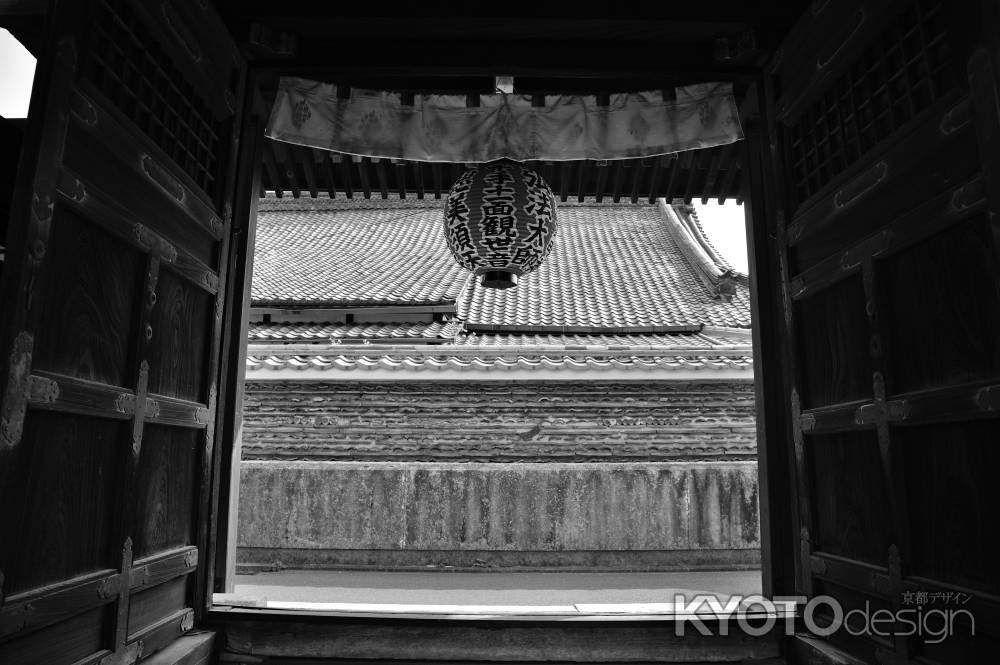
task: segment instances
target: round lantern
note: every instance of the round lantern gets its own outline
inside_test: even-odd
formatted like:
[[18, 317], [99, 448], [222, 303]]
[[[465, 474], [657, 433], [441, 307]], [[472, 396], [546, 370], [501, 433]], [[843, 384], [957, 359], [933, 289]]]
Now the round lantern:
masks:
[[509, 288], [515, 286], [519, 276], [529, 273], [539, 266], [552, 247], [551, 242], [556, 230], [555, 199], [551, 190], [537, 172], [511, 160], [501, 160], [472, 167], [457, 179], [449, 193], [444, 216], [445, 234], [451, 252], [460, 265], [480, 276], [482, 285], [491, 288]]

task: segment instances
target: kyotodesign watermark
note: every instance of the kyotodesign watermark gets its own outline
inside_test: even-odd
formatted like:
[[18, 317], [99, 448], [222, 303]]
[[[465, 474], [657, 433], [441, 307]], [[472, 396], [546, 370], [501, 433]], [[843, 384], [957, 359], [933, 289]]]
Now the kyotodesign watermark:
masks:
[[689, 627], [701, 635], [728, 635], [734, 621], [744, 635], [764, 636], [779, 627], [787, 635], [792, 635], [798, 627], [803, 627], [815, 636], [826, 637], [842, 631], [852, 636], [865, 636], [891, 639], [895, 637], [916, 637], [929, 644], [938, 644], [956, 633], [956, 625], [969, 634], [975, 636], [975, 618], [969, 609], [960, 606], [972, 599], [969, 594], [949, 593], [903, 592], [900, 606], [894, 609], [875, 607], [867, 600], [861, 608], [846, 609], [837, 598], [821, 594], [810, 599], [800, 596], [768, 598], [762, 595], [732, 596], [723, 601], [713, 594], [696, 595], [690, 598], [683, 594], [675, 594], [675, 635], [683, 636]]

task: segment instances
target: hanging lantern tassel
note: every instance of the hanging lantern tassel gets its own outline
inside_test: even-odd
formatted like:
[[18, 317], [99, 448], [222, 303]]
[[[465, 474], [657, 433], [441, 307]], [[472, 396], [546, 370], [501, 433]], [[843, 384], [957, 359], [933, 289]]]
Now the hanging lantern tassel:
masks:
[[538, 172], [510, 160], [499, 160], [470, 168], [458, 178], [449, 193], [444, 215], [445, 235], [451, 252], [460, 265], [480, 276], [483, 287], [504, 289], [516, 286], [518, 278], [536, 269], [551, 250], [556, 228], [555, 196]]

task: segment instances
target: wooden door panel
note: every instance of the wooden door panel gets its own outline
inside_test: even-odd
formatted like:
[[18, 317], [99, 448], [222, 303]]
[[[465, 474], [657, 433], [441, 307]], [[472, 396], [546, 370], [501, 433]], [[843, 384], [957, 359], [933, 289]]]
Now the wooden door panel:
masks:
[[[149, 383], [150, 392], [197, 402], [204, 402], [208, 380], [203, 372], [211, 338], [206, 333], [211, 330], [211, 324], [214, 319], [215, 300], [212, 295], [187, 282], [169, 270], [163, 269], [160, 273], [156, 289], [157, 301], [150, 323], [154, 332], [149, 341], [150, 374]], [[197, 342], [192, 344], [191, 331], [200, 331], [205, 335]]]
[[892, 540], [891, 513], [884, 483], [883, 469], [874, 431], [840, 432], [809, 437], [806, 450], [810, 486], [814, 489], [812, 501], [816, 529], [813, 542], [814, 550], [878, 565], [884, 565], [886, 553]]
[[[53, 217], [53, 240], [47, 249], [53, 268], [43, 296], [45, 302], [52, 303], [48, 324], [37, 332], [34, 360], [36, 368], [82, 379], [117, 386], [129, 384], [134, 378], [129, 376], [128, 365], [133, 347], [130, 328], [130, 319], [140, 294], [138, 286], [130, 289], [126, 286], [142, 284], [142, 253], [66, 207], [57, 203]], [[91, 257], [102, 257], [99, 263]]]
[[136, 592], [130, 597], [128, 623], [130, 633], [137, 634], [152, 628], [165, 617], [185, 610], [188, 605], [190, 578], [186, 577], [177, 577], [154, 587]]
[[[866, 662], [974, 663], [979, 645], [1000, 639], [1000, 590], [996, 568], [999, 547], [995, 526], [1000, 506], [989, 480], [995, 475], [1000, 427], [1000, 197], [990, 183], [1000, 123], [996, 105], [996, 77], [978, 44], [997, 40], [984, 11], [991, 3], [945, 3], [938, 0], [857, 1], [820, 6], [795, 29], [774, 69], [778, 142], [785, 171], [779, 182], [778, 260], [784, 281], [793, 447], [796, 514], [799, 521], [798, 590], [808, 595], [830, 594], [848, 609], [866, 604], [898, 611], [911, 603], [916, 592], [969, 595], [963, 607], [975, 615], [977, 641], [969, 639], [968, 621], [948, 648], [933, 646], [926, 637], [835, 634], [829, 639]], [[810, 86], [802, 62], [817, 65]]]
[[911, 508], [912, 572], [915, 576], [939, 580], [961, 587], [979, 589], [1000, 597], [1000, 578], [996, 571], [997, 553], [1000, 549], [1000, 507], [996, 498], [995, 470], [1000, 468], [1000, 448], [997, 444], [997, 423], [992, 420], [940, 424], [921, 428], [901, 427], [894, 434], [899, 440], [906, 481], [906, 498]]
[[[48, 60], [39, 64], [38, 94], [28, 131], [37, 159], [22, 175], [12, 209], [9, 261], [3, 285], [5, 311], [0, 376], [4, 380], [0, 453], [0, 516], [6, 537], [0, 541], [0, 662], [131, 662], [149, 655], [192, 627], [195, 612], [204, 609], [206, 585], [194, 583], [207, 562], [208, 514], [222, 317], [239, 123], [235, 110], [241, 95], [242, 60], [209, 3], [194, 0], [55, 2]], [[47, 650], [54, 639], [72, 645], [62, 652]]]
[[[101, 569], [117, 568], [120, 556], [112, 544], [115, 527], [113, 505], [122, 476], [120, 446], [124, 432], [122, 423], [111, 420], [31, 410], [26, 420], [23, 438], [25, 445], [16, 463], [22, 474], [15, 489], [23, 501], [24, 511], [11, 537], [3, 540], [4, 594], [15, 594]], [[80, 542], [78, 536], [82, 531], [92, 535], [84, 542]]]
[[[856, 611], [852, 618], [865, 611], [866, 604], [870, 613], [885, 609], [891, 611], [893, 606], [891, 600], [869, 591], [831, 581], [819, 575], [815, 582], [814, 592], [818, 595], [828, 595], [837, 599], [841, 604], [845, 613]], [[859, 658], [861, 662], [875, 664], [880, 662], [880, 653], [891, 653], [893, 647], [891, 639], [875, 635], [863, 635], [864, 628], [859, 620], [850, 620], [848, 624], [852, 626], [853, 635], [844, 631], [840, 631], [843, 636], [838, 639], [839, 646], [846, 647], [854, 657]]]
[[203, 434], [200, 430], [154, 425], [146, 425], [137, 471], [136, 522], [132, 527], [134, 556], [139, 558], [153, 555], [193, 543], [196, 512], [199, 468], [203, 452], [200, 440]]
[[34, 632], [22, 639], [10, 641], [0, 644], [0, 662], [25, 665], [96, 665], [100, 662], [91, 655], [105, 653], [113, 646], [110, 637], [114, 619], [113, 609], [105, 606], [80, 613], [48, 630]]
[[871, 363], [868, 351], [868, 332], [864, 320], [865, 302], [863, 285], [859, 276], [851, 276], [800, 301], [797, 308], [799, 331], [801, 340], [800, 355], [809, 368], [802, 385], [802, 399], [804, 408], [812, 408], [871, 397]]
[[981, 213], [898, 253], [880, 260], [876, 266], [880, 279], [880, 301], [892, 315], [885, 317], [886, 342], [889, 348], [897, 350], [889, 359], [887, 371], [887, 390], [891, 394], [962, 384], [1000, 376], [1000, 291], [985, 276], [997, 271], [989, 220]]

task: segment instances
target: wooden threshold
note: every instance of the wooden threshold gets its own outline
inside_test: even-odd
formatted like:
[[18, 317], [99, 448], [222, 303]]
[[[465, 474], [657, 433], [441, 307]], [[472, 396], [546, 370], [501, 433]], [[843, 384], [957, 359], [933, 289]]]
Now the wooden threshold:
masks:
[[418, 618], [401, 615], [386, 617], [333, 615], [328, 612], [282, 611], [233, 608], [208, 612], [207, 622], [224, 636], [226, 649], [222, 662], [240, 662], [239, 656], [249, 656], [269, 662], [287, 658], [454, 661], [577, 662], [621, 662], [628, 661], [678, 663], [711, 662], [756, 662], [779, 658], [784, 622], [776, 622], [775, 628], [759, 636], [745, 631], [735, 622], [730, 622], [724, 635], [721, 622], [709, 619], [702, 623], [711, 634], [703, 634], [688, 621], [680, 634], [674, 617], [643, 621], [631, 616], [593, 616], [576, 620], [534, 617], [502, 620], [492, 617], [462, 620], [426, 615]]

